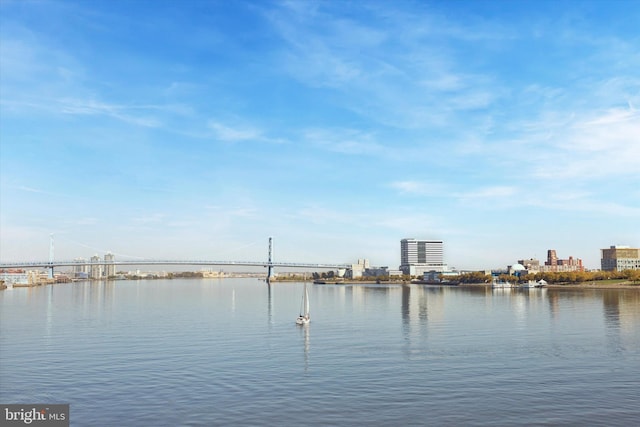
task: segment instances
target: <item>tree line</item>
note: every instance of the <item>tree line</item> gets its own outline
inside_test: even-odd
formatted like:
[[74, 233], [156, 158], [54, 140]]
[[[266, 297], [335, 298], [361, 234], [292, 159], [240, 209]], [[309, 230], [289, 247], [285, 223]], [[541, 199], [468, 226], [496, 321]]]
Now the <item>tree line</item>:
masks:
[[[506, 281], [527, 282], [531, 280], [536, 281], [543, 280], [550, 284], [565, 283], [578, 283], [608, 280], [626, 280], [640, 284], [640, 270], [626, 270], [622, 271], [603, 271], [583, 272], [579, 271], [569, 272], [543, 272], [524, 274], [519, 277], [507, 274], [502, 274], [498, 276], [499, 280]], [[458, 281], [462, 283], [489, 283], [493, 279], [491, 275], [487, 275], [482, 272], [472, 272], [463, 274], [456, 276], [447, 276], [447, 279]]]

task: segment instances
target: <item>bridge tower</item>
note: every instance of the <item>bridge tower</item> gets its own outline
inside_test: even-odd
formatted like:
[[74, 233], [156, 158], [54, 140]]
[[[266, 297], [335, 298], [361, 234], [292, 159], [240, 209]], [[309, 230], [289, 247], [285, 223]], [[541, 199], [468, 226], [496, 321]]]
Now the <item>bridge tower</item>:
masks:
[[49, 280], [54, 278], [54, 269], [53, 265], [54, 261], [54, 241], [53, 232], [50, 236], [49, 258], [49, 260], [50, 268], [48, 276]]
[[266, 280], [267, 284], [270, 284], [273, 272], [272, 251], [272, 237], [269, 237], [268, 257], [268, 261], [267, 268], [268, 268]]

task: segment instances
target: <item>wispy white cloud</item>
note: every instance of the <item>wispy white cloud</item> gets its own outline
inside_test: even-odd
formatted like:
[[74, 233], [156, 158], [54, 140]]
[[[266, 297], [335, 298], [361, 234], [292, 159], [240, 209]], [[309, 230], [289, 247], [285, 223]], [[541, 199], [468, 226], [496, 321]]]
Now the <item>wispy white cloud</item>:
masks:
[[103, 116], [137, 126], [155, 128], [163, 125], [162, 114], [181, 115], [189, 114], [189, 110], [185, 105], [177, 104], [122, 102], [111, 102], [104, 100], [110, 97], [100, 93], [108, 90], [108, 84], [91, 80], [86, 66], [80, 59], [76, 58], [71, 50], [66, 50], [52, 43], [33, 30], [12, 26], [14, 31], [10, 34], [5, 32], [1, 50], [2, 60], [2, 78], [0, 85], [3, 94], [0, 104], [4, 111], [13, 115], [25, 115], [42, 114], [84, 116]]
[[228, 143], [237, 143], [248, 142], [274, 144], [283, 144], [288, 142], [286, 138], [278, 136], [274, 137], [270, 136], [268, 130], [260, 128], [252, 124], [246, 124], [251, 120], [245, 119], [235, 120], [242, 123], [230, 125], [213, 119], [207, 122], [207, 126], [208, 132], [204, 132], [199, 135], [192, 135], [201, 138], [212, 139]]
[[582, 213], [599, 216], [606, 216], [614, 218], [631, 218], [640, 216], [640, 206], [635, 206], [601, 199], [598, 195], [586, 192], [582, 193], [560, 192], [549, 192], [545, 194], [537, 194], [537, 197], [533, 197], [523, 198], [522, 203], [528, 206], [541, 208], [549, 210]]
[[253, 141], [263, 139], [262, 131], [251, 127], [246, 127], [242, 128], [238, 127], [231, 127], [216, 121], [210, 120], [208, 125], [215, 133], [215, 137], [220, 140], [227, 142]]
[[104, 116], [138, 126], [155, 128], [163, 125], [162, 120], [157, 117], [137, 113], [137, 111], [151, 111], [163, 109], [163, 106], [143, 106], [110, 104], [92, 99], [64, 98], [54, 98], [38, 97], [33, 95], [28, 98], [26, 97], [14, 98], [9, 97], [0, 101], [5, 111], [9, 111], [14, 114], [25, 114], [42, 113], [67, 115], [76, 116]]
[[594, 113], [575, 118], [567, 129], [553, 129], [553, 135], [551, 142], [555, 148], [546, 152], [546, 156], [540, 158], [540, 163], [535, 166], [535, 174], [539, 177], [551, 179], [570, 179], [587, 182], [601, 179], [605, 177], [628, 176], [640, 180], [640, 170], [637, 163], [640, 158], [640, 112], [629, 109], [614, 108], [596, 114]]
[[440, 183], [413, 181], [396, 181], [389, 184], [390, 188], [397, 190], [402, 194], [410, 194], [424, 196], [443, 196], [448, 194], [447, 187]]
[[58, 198], [60, 197], [67, 198], [76, 197], [69, 194], [62, 193], [58, 192], [53, 192], [48, 190], [22, 185], [9, 186], [9, 187], [19, 191], [54, 197]]
[[45, 191], [26, 186], [17, 186], [16, 189], [27, 192], [35, 193], [39, 193], [44, 194], [45, 192]]
[[140, 106], [128, 106], [109, 104], [92, 100], [70, 99], [60, 99], [58, 102], [58, 107], [63, 114], [80, 115], [103, 115], [136, 125], [147, 127], [158, 127], [162, 124], [158, 119], [151, 117], [143, 117], [131, 113], [135, 110], [156, 109], [158, 107]]
[[171, 81], [163, 90], [163, 95], [170, 97], [180, 97], [189, 96], [195, 94], [197, 91], [205, 89], [201, 85], [190, 82], [180, 81]]
[[373, 135], [354, 129], [318, 129], [307, 129], [303, 134], [303, 139], [317, 147], [333, 152], [356, 155], [378, 155], [386, 153], [387, 149], [382, 145], [376, 141]]
[[454, 186], [437, 183], [417, 181], [397, 181], [391, 183], [389, 186], [403, 194], [418, 196], [436, 196], [449, 198], [464, 202], [467, 201], [489, 201], [496, 199], [510, 198], [519, 193], [519, 189], [514, 186], [499, 185], [493, 186], [482, 186], [464, 191], [461, 191]]
[[[269, 13], [271, 21], [278, 32], [288, 44], [289, 50], [284, 56], [283, 62], [292, 75], [311, 87], [326, 86], [337, 91], [342, 106], [370, 119], [388, 125], [406, 128], [422, 128], [429, 125], [447, 124], [456, 111], [485, 108], [493, 103], [500, 90], [488, 75], [468, 73], [443, 53], [442, 44], [447, 42], [439, 37], [437, 45], [432, 38], [437, 33], [446, 33], [454, 39], [467, 31], [452, 31], [446, 24], [447, 30], [438, 31], [439, 22], [433, 16], [428, 31], [424, 31], [423, 25], [416, 25], [430, 15], [422, 13], [420, 19], [408, 16], [400, 17], [390, 9], [372, 7], [368, 11], [374, 19], [384, 20], [385, 26], [365, 25], [361, 21], [333, 18], [331, 7], [310, 9], [295, 7], [286, 7]], [[443, 91], [451, 93], [450, 99], [441, 97]], [[415, 25], [407, 25], [406, 19], [413, 20]]]
[[484, 199], [503, 198], [507, 198], [512, 196], [518, 193], [518, 188], [511, 186], [493, 186], [491, 187], [486, 187], [471, 191], [457, 194], [457, 197], [464, 199]]
[[328, 227], [335, 233], [347, 232], [352, 233], [361, 233], [370, 234], [370, 230], [376, 230], [376, 235], [388, 235], [389, 233], [393, 236], [401, 235], [405, 236], [415, 233], [419, 230], [432, 229], [431, 233], [441, 233], [456, 232], [447, 221], [438, 214], [433, 214], [429, 212], [411, 209], [401, 209], [395, 208], [388, 211], [373, 211], [351, 208], [347, 206], [332, 208], [315, 204], [310, 204], [287, 214], [288, 221], [286, 226], [306, 230], [310, 225]]

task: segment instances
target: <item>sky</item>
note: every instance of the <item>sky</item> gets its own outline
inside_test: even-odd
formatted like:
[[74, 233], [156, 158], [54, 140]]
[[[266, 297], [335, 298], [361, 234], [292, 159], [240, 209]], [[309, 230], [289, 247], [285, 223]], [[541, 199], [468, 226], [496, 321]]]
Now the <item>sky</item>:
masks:
[[97, 0], [89, 1], [1, 0], [0, 13], [0, 261], [48, 260], [51, 234], [58, 261], [113, 252], [117, 259], [154, 259], [266, 261], [269, 237], [273, 237], [274, 262], [351, 263], [366, 257], [373, 266], [399, 267], [401, 238], [443, 240], [445, 263], [459, 269], [504, 268], [521, 259], [546, 259], [548, 249], [555, 249], [559, 258], [580, 258], [590, 269], [600, 268], [600, 249], [615, 245], [640, 246], [640, 1], [580, 1], [315, 1]]

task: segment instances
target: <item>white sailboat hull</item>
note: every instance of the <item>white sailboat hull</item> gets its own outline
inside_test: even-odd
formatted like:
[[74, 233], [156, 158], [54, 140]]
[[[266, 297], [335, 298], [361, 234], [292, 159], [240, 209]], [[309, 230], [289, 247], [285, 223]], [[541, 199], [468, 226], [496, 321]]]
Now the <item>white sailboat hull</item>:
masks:
[[300, 325], [304, 325], [310, 323], [309, 306], [308, 291], [305, 282], [302, 302], [301, 313], [296, 320], [296, 324]]

